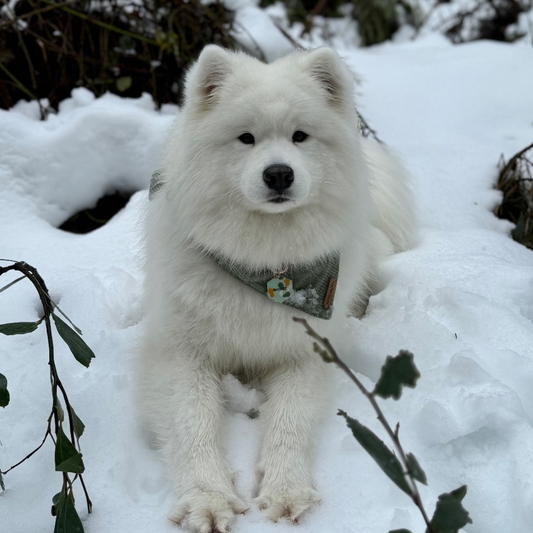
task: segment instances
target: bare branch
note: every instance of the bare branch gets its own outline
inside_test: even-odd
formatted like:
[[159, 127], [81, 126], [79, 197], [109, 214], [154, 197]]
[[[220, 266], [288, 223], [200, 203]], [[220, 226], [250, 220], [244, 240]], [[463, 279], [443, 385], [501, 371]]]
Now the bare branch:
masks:
[[341, 368], [356, 385], [369, 401], [374, 409], [380, 422], [393, 442], [396, 449], [399, 455], [400, 461], [408, 478], [413, 494], [411, 498], [420, 511], [427, 526], [427, 533], [434, 533], [429, 520], [418, 491], [417, 484], [409, 468], [406, 455], [401, 445], [399, 437], [399, 422], [395, 431], [393, 431], [376, 401], [374, 394], [367, 390], [362, 383], [348, 366], [340, 358], [328, 339], [319, 335], [308, 323], [305, 319], [293, 317], [294, 321], [300, 323], [306, 328], [307, 334], [326, 349], [331, 361]]

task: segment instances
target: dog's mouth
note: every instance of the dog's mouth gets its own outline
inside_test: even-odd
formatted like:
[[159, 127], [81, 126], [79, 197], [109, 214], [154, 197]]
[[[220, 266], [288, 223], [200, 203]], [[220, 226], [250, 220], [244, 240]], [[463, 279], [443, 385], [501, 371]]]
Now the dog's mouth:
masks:
[[269, 204], [270, 203], [280, 204], [291, 200], [291, 198], [284, 196], [280, 196], [282, 195], [275, 197], [268, 200]]
[[299, 205], [298, 199], [289, 194], [278, 193], [274, 194], [267, 195], [258, 202], [255, 202], [255, 208], [268, 213], [281, 213], [294, 208]]

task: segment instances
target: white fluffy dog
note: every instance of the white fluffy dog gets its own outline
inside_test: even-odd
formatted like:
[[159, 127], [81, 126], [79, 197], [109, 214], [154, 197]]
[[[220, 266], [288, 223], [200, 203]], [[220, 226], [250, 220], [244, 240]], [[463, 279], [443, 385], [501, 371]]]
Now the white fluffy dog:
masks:
[[310, 340], [301, 325], [292, 321], [293, 316], [306, 318], [311, 326], [334, 341], [354, 308], [365, 298], [381, 257], [410, 246], [414, 231], [412, 200], [401, 165], [379, 144], [361, 139], [353, 97], [353, 76], [334, 50], [298, 51], [268, 65], [244, 54], [208, 45], [187, 76], [185, 104], [170, 135], [159, 191], [155, 192], [148, 208], [146, 294], [147, 315], [139, 372], [142, 416], [165, 454], [176, 493], [170, 518], [179, 524], [185, 518], [190, 529], [199, 533], [226, 532], [237, 515], [249, 507], [237, 495], [222, 449], [220, 428], [224, 406], [220, 377], [230, 372], [242, 379], [258, 379], [267, 398], [261, 409], [264, 436], [257, 467], [258, 485], [255, 501], [272, 521], [284, 516], [294, 521], [319, 499], [312, 473], [313, 433], [326, 389], [326, 366], [312, 350]]

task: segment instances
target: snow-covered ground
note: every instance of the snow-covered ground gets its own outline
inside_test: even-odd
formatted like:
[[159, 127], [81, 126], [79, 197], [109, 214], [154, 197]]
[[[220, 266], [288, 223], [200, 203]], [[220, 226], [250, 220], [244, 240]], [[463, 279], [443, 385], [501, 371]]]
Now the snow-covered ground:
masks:
[[[413, 175], [421, 228], [420, 244], [413, 250], [393, 257], [383, 266], [384, 291], [372, 298], [365, 318], [353, 321], [346, 342], [352, 343], [350, 363], [370, 387], [384, 359], [404, 348], [412, 351], [422, 376], [415, 390], [407, 389], [400, 401], [381, 402], [390, 422], [400, 421], [404, 447], [416, 455], [428, 475], [429, 487], [421, 489], [427, 510], [432, 513], [437, 495], [467, 483], [469, 490], [464, 502], [473, 520], [468, 533], [532, 533], [533, 515], [533, 253], [509, 239], [510, 224], [492, 216], [500, 195], [492, 189], [501, 152], [508, 157], [533, 139], [533, 47], [485, 42], [453, 46], [436, 34], [415, 41], [357, 49], [338, 41], [338, 50], [362, 80], [357, 97], [359, 109], [385, 142], [401, 154]], [[150, 174], [160, 163], [160, 151], [175, 110], [171, 105], [157, 113], [149, 97], [131, 101], [108, 95], [97, 100], [79, 88], [57, 114], [40, 123], [35, 104], [20, 104], [8, 112], [0, 110], [0, 256], [27, 261], [39, 269], [59, 306], [79, 325], [96, 356], [88, 370], [78, 364], [58, 338], [58, 367], [77, 413], [87, 426], [81, 441], [86, 468], [85, 479], [95, 508], [87, 517], [82, 492], [77, 490], [77, 505], [87, 533], [149, 533], [178, 531], [166, 518], [171, 496], [161, 460], [140, 438], [131, 405], [132, 367], [142, 314], [140, 230]], [[233, 532], [280, 533], [298, 531], [309, 533], [383, 533], [402, 526], [418, 533], [425, 529], [410, 499], [391, 483], [355, 441], [336, 411], [338, 406], [382, 434], [369, 405], [340, 371], [335, 393], [318, 448], [316, 476], [324, 502], [295, 525], [269, 523], [255, 507], [238, 520]], [[12, 403], [0, 413], [0, 466], [5, 470], [41, 442], [50, 403], [45, 333], [42, 327], [33, 334], [0, 338], [0, 371], [8, 377]], [[5, 476], [6, 490], [0, 496], [1, 533], [52, 532], [51, 497], [61, 489], [61, 475], [54, 472], [53, 446], [50, 441], [35, 457]], [[238, 475], [237, 486], [245, 500], [251, 497], [259, 424], [243, 414], [259, 403], [261, 396], [228, 377], [227, 454]], [[137, 191], [125, 209], [102, 228], [85, 236], [65, 233], [55, 228], [69, 216], [115, 188]], [[0, 323], [38, 319], [38, 298], [26, 281], [0, 294]], [[286, 46], [286, 41], [271, 42], [273, 56]], [[264, 34], [276, 35], [271, 26]], [[0, 286], [10, 281], [3, 275]]]

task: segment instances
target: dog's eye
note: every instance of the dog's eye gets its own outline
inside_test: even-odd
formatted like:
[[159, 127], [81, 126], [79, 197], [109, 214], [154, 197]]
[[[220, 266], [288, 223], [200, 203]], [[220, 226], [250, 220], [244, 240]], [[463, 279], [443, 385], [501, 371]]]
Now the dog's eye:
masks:
[[250, 133], [245, 133], [241, 135], [237, 138], [244, 144], [253, 144], [255, 143], [255, 139], [253, 135]]
[[308, 136], [309, 135], [302, 131], [297, 131], [293, 134], [292, 139], [292, 141], [296, 143], [304, 142]]

